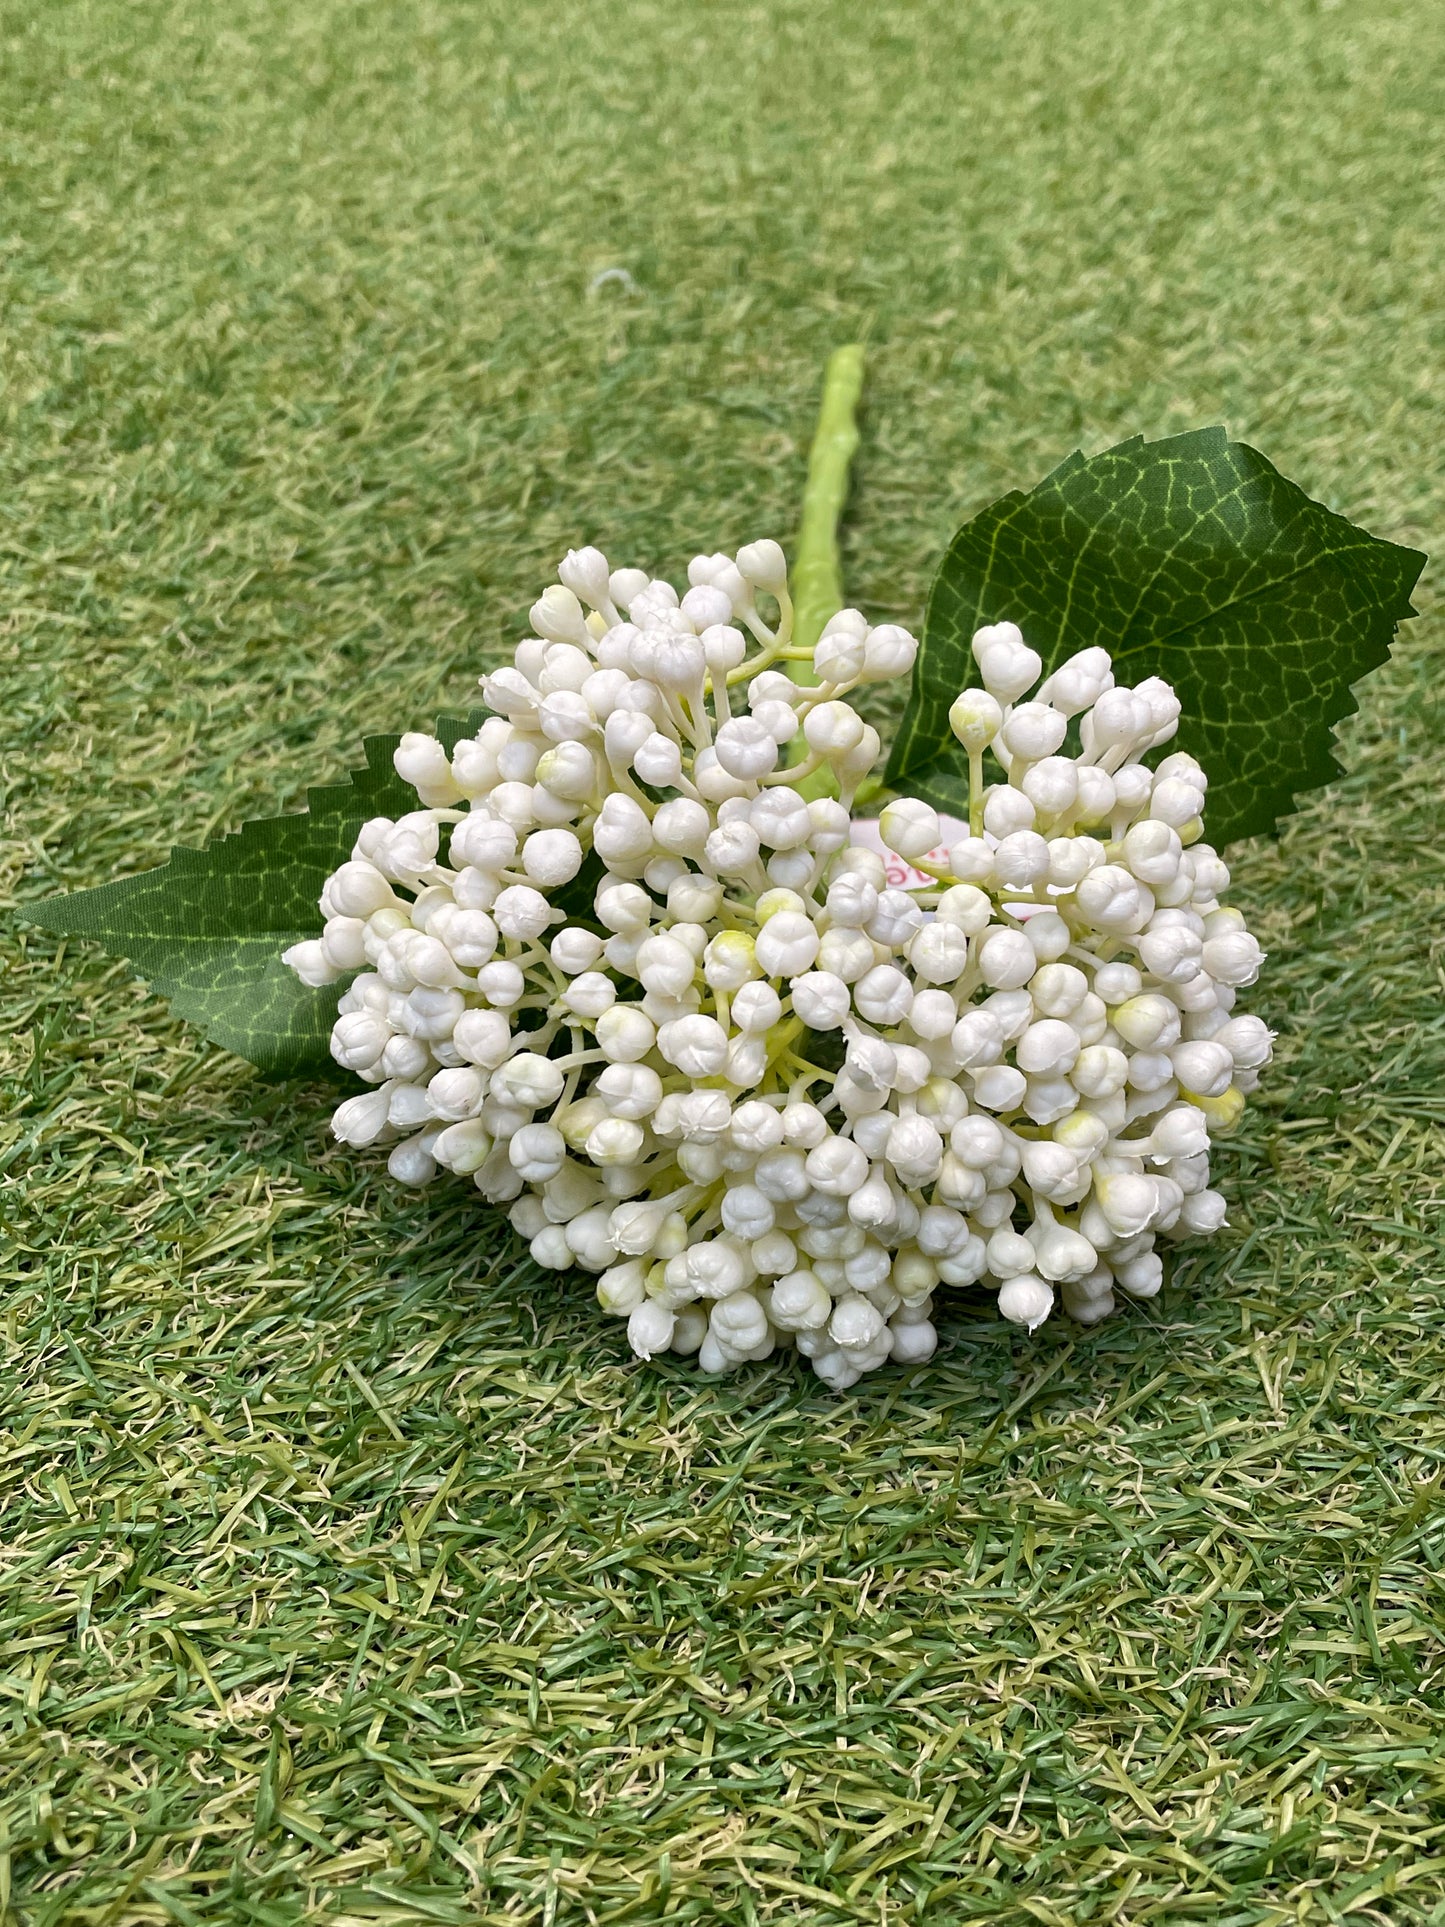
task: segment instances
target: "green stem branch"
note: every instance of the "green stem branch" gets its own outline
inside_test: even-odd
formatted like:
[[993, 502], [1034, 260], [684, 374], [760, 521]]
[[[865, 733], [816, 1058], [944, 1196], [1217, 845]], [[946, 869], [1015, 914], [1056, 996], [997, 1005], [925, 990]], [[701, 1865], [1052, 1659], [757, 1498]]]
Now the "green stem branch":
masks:
[[[851, 463], [859, 442], [856, 418], [863, 382], [863, 349], [859, 343], [835, 349], [826, 366], [820, 410], [811, 450], [803, 500], [800, 533], [792, 577], [795, 608], [793, 647], [811, 652], [827, 620], [844, 604], [837, 530], [848, 493]], [[810, 683], [816, 678], [806, 673], [794, 679]]]
[[[849, 487], [851, 463], [859, 441], [857, 414], [863, 383], [863, 350], [861, 344], [850, 344], [834, 351], [827, 362], [818, 420], [810, 452], [798, 543], [791, 575], [794, 601], [794, 627], [786, 666], [788, 675], [803, 687], [816, 683], [811, 654], [826, 622], [844, 604], [838, 530]], [[803, 796], [837, 795], [837, 782], [825, 765], [798, 785]], [[790, 760], [798, 761], [806, 751], [800, 737], [790, 750]]]

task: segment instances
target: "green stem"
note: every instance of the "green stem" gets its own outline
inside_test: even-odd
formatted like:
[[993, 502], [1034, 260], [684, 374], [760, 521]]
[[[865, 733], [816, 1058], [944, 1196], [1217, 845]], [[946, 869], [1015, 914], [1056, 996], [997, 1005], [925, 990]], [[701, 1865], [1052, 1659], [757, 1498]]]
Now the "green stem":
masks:
[[[856, 415], [863, 382], [863, 349], [859, 343], [835, 349], [827, 363], [818, 421], [810, 453], [797, 551], [792, 575], [795, 615], [793, 646], [811, 651], [828, 619], [844, 605], [837, 529], [847, 497], [851, 462], [859, 442]], [[788, 671], [800, 682], [811, 683], [816, 678], [805, 672]]]
[[[856, 417], [863, 383], [863, 348], [855, 343], [836, 349], [827, 361], [819, 416], [810, 452], [797, 550], [791, 575], [794, 603], [793, 648], [806, 653], [785, 661], [788, 675], [803, 687], [816, 683], [811, 653], [827, 620], [844, 605], [838, 527], [848, 493], [851, 463], [859, 441]], [[826, 766], [799, 783], [800, 792], [808, 798], [838, 794], [838, 784]], [[798, 761], [807, 752], [800, 737], [790, 749], [789, 761]]]

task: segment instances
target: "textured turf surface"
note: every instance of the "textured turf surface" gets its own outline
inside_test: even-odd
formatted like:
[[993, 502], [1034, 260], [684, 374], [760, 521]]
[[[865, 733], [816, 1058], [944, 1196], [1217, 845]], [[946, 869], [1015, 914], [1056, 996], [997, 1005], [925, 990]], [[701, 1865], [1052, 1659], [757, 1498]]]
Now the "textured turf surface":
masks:
[[[1221, 1163], [1234, 1227], [1157, 1301], [1085, 1337], [1052, 1325], [1030, 1343], [960, 1294], [936, 1365], [835, 1398], [782, 1362], [719, 1385], [634, 1365], [580, 1287], [521, 1273], [461, 1186], [412, 1197], [328, 1143], [318, 1091], [268, 1085], [173, 1022], [120, 965], [7, 920], [0, 1011], [6, 1249], [0, 1329], [0, 1906], [26, 1927], [322, 1921], [1144, 1922], [1445, 1922], [1445, 1257], [1441, 639], [1431, 617], [1412, 626], [1344, 736], [1349, 773], [1272, 846], [1238, 851], [1236, 892], [1273, 953], [1255, 1004], [1281, 1029], [1280, 1064]], [[0, 9], [0, 632], [4, 638], [5, 888], [14, 900], [98, 881], [295, 799], [351, 762], [360, 736], [464, 707], [561, 551], [579, 538], [660, 567], [793, 524], [823, 356], [869, 329], [868, 413], [848, 536], [849, 588], [874, 615], [915, 621], [935, 558], [962, 516], [1083, 447], [1220, 420], [1335, 509], [1415, 548], [1442, 545], [1445, 17], [1421, 0], [852, 5], [133, 4]]]

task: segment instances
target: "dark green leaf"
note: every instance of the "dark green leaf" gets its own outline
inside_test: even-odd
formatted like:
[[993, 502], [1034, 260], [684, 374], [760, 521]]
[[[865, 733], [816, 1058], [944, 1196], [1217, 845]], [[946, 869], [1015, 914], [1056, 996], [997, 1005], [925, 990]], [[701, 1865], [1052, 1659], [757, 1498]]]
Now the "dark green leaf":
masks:
[[[178, 847], [166, 864], [147, 872], [25, 908], [26, 918], [54, 932], [84, 936], [129, 961], [175, 1009], [214, 1040], [275, 1077], [332, 1068], [327, 1042], [340, 988], [307, 990], [279, 960], [288, 945], [319, 933], [318, 897], [327, 878], [349, 855], [360, 825], [376, 815], [396, 816], [417, 807], [415, 793], [397, 777], [391, 763], [398, 736], [377, 736], [365, 741], [366, 766], [343, 784], [309, 791], [307, 811], [253, 822], [197, 851]], [[484, 711], [463, 718], [442, 717], [437, 733], [449, 747], [482, 723]]]
[[957, 815], [966, 815], [967, 767], [948, 730], [947, 709], [959, 690], [977, 679], [968, 643], [978, 626], [1006, 619], [1016, 621], [1049, 670], [1081, 647], [1108, 647], [1121, 683], [1158, 674], [1173, 684], [1184, 706], [1179, 743], [1197, 756], [1210, 776], [1207, 828], [1215, 844], [1273, 829], [1301, 793], [1334, 779], [1333, 726], [1355, 708], [1350, 686], [1386, 659], [1397, 623], [1414, 613], [1408, 599], [1426, 558], [1371, 536], [1312, 500], [1257, 452], [1211, 427], [1150, 444], [1137, 437], [1091, 458], [1075, 452], [1030, 493], [1010, 493], [963, 527], [946, 553], [931, 589], [912, 693], [889, 763], [887, 781]]

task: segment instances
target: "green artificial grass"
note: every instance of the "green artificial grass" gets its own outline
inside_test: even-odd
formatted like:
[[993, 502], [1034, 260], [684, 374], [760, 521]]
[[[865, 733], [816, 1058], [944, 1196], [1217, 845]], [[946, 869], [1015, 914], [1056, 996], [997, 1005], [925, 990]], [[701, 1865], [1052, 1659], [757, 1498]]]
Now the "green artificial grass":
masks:
[[[946, 1306], [939, 1359], [835, 1397], [784, 1360], [712, 1384], [686, 1364], [640, 1367], [581, 1282], [530, 1273], [462, 1185], [409, 1194], [329, 1141], [321, 1089], [267, 1084], [172, 1020], [121, 965], [6, 916], [0, 995], [4, 1274], [0, 1311], [0, 1912], [26, 1927], [323, 1922], [1151, 1923], [1445, 1922], [1445, 1256], [1441, 633], [1430, 616], [1410, 626], [1343, 737], [1349, 773], [1270, 844], [1235, 851], [1236, 894], [1272, 954], [1251, 1004], [1280, 1029], [1279, 1062], [1219, 1161], [1233, 1228], [1184, 1257], [1166, 1294], [1087, 1334], [1053, 1321], [1030, 1342], [967, 1292]], [[876, 617], [915, 621], [936, 555], [963, 517], [1070, 451], [1219, 420], [1353, 520], [1417, 548], [1442, 544], [1445, 14], [1419, 0], [1137, 0], [554, 4], [60, 0], [0, 10], [0, 548], [6, 890], [12, 903], [102, 880], [297, 798], [353, 761], [360, 737], [463, 707], [570, 543], [662, 567], [766, 533], [791, 539], [825, 354], [868, 332], [867, 411], [844, 552], [849, 592]]]

